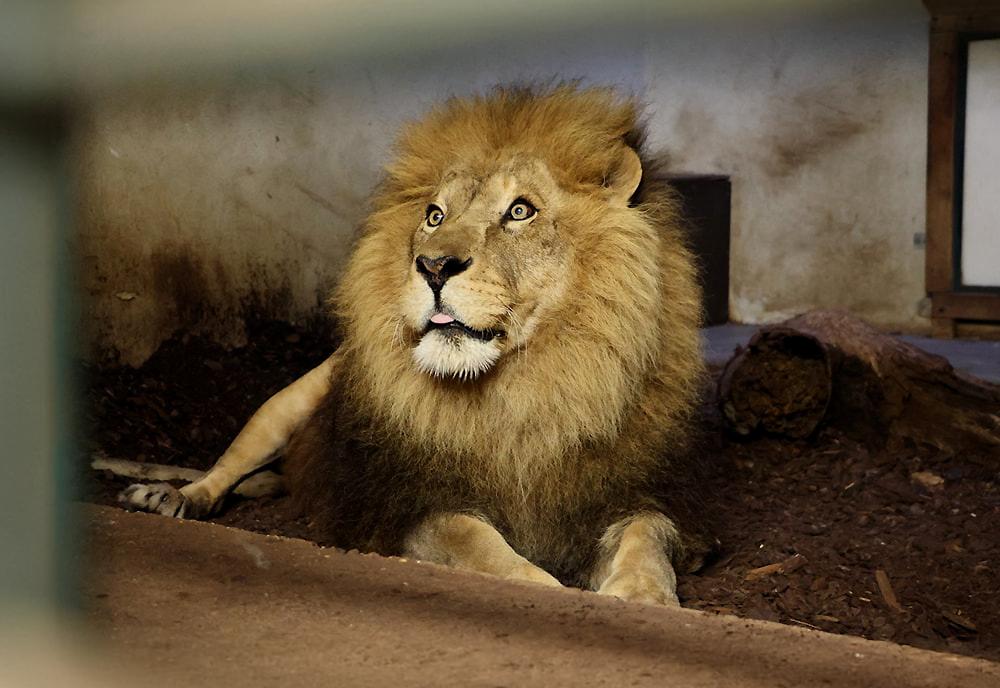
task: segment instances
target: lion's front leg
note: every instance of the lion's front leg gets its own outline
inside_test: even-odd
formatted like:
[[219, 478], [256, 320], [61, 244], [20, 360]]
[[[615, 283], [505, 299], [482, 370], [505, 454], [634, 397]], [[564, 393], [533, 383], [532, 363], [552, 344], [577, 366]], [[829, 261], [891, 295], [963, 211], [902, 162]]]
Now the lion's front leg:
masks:
[[[313, 413], [330, 388], [342, 355], [336, 351], [326, 361], [271, 397], [251, 418], [212, 468], [189, 484], [177, 489], [166, 483], [142, 484], [132, 485], [119, 495], [119, 501], [129, 508], [183, 518], [203, 518], [217, 510], [223, 498], [239, 483], [250, 474], [271, 462], [287, 444], [292, 435]], [[265, 484], [259, 494], [269, 494]], [[113, 466], [105, 465], [101, 467], [115, 471]]]
[[507, 579], [533, 582], [556, 587], [561, 586], [558, 580], [517, 553], [496, 529], [481, 519], [463, 514], [445, 513], [427, 518], [408, 536], [404, 545], [404, 551], [407, 556], [457, 568], [485, 573]]
[[671, 556], [679, 544], [679, 536], [673, 523], [664, 515], [656, 512], [643, 512], [618, 522], [609, 527], [600, 541], [600, 551], [598, 561], [591, 578], [591, 585], [598, 593], [612, 595], [626, 600], [660, 604], [679, 605], [676, 590], [676, 575], [671, 562]]

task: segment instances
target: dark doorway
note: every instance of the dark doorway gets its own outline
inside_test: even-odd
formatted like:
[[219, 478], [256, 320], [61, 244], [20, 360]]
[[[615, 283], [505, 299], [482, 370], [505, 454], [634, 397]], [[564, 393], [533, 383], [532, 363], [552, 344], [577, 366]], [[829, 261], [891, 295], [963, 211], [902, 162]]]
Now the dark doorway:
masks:
[[689, 226], [690, 243], [698, 262], [703, 294], [706, 325], [718, 325], [728, 321], [729, 303], [729, 273], [731, 185], [729, 177], [721, 175], [670, 175], [667, 179], [682, 197], [684, 214]]

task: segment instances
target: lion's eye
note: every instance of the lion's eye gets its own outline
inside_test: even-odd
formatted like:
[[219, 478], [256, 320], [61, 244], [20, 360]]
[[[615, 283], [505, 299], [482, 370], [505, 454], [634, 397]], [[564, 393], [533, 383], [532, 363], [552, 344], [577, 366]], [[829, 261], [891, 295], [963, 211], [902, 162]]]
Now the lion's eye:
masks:
[[429, 227], [436, 227], [441, 224], [445, 216], [443, 211], [437, 206], [432, 204], [428, 206], [426, 216], [426, 221]]
[[506, 214], [507, 218], [512, 220], [519, 221], [528, 219], [535, 215], [537, 211], [529, 202], [522, 198], [515, 201], [509, 208]]

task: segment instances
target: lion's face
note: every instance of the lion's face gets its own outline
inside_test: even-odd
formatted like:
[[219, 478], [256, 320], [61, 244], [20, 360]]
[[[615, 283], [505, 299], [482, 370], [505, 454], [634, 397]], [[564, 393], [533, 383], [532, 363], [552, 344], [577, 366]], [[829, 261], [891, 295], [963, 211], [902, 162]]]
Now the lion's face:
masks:
[[554, 461], [586, 446], [608, 446], [636, 417], [646, 430], [630, 436], [627, 444], [647, 458], [660, 455], [646, 450], [681, 425], [699, 388], [698, 292], [693, 267], [682, 241], [673, 193], [650, 176], [645, 181], [636, 106], [604, 89], [580, 90], [565, 86], [547, 90], [501, 89], [487, 96], [449, 100], [403, 130], [332, 303], [342, 332], [345, 402], [371, 419], [371, 426], [446, 471], [467, 458], [485, 484], [519, 490]]
[[559, 301], [566, 281], [569, 248], [559, 229], [560, 212], [568, 194], [560, 189], [542, 160], [522, 155], [501, 162], [487, 174], [478, 176], [460, 167], [448, 171], [421, 216], [413, 218], [412, 259], [399, 306], [413, 345], [413, 361], [420, 370], [433, 376], [472, 379], [492, 369], [505, 354], [527, 347], [536, 326]]

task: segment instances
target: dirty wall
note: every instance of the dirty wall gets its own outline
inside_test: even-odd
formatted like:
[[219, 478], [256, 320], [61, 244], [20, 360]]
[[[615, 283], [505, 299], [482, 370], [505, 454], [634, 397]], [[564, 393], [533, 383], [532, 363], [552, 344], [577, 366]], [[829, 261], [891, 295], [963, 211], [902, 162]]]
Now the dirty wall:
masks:
[[408, 64], [376, 64], [365, 70], [312, 69], [263, 75], [237, 74], [223, 86], [210, 89], [144, 86], [94, 96], [84, 107], [73, 164], [77, 180], [78, 215], [74, 251], [79, 256], [80, 316], [85, 356], [139, 364], [174, 332], [198, 332], [230, 346], [244, 342], [247, 317], [273, 317], [301, 322], [322, 313], [324, 298], [345, 262], [352, 238], [398, 126], [446, 96], [489, 87], [492, 83], [580, 77], [587, 83], [612, 83], [646, 102], [651, 146], [668, 152], [673, 170], [731, 174], [733, 184], [731, 318], [744, 322], [767, 322], [814, 306], [841, 306], [890, 328], [922, 328], [923, 254], [913, 236], [923, 231], [926, 103], [927, 18], [919, 2], [900, 2], [874, 17], [791, 17], [780, 21], [691, 22], [633, 30], [564, 36], [511, 49], [472, 46], [460, 55], [436, 55]]

